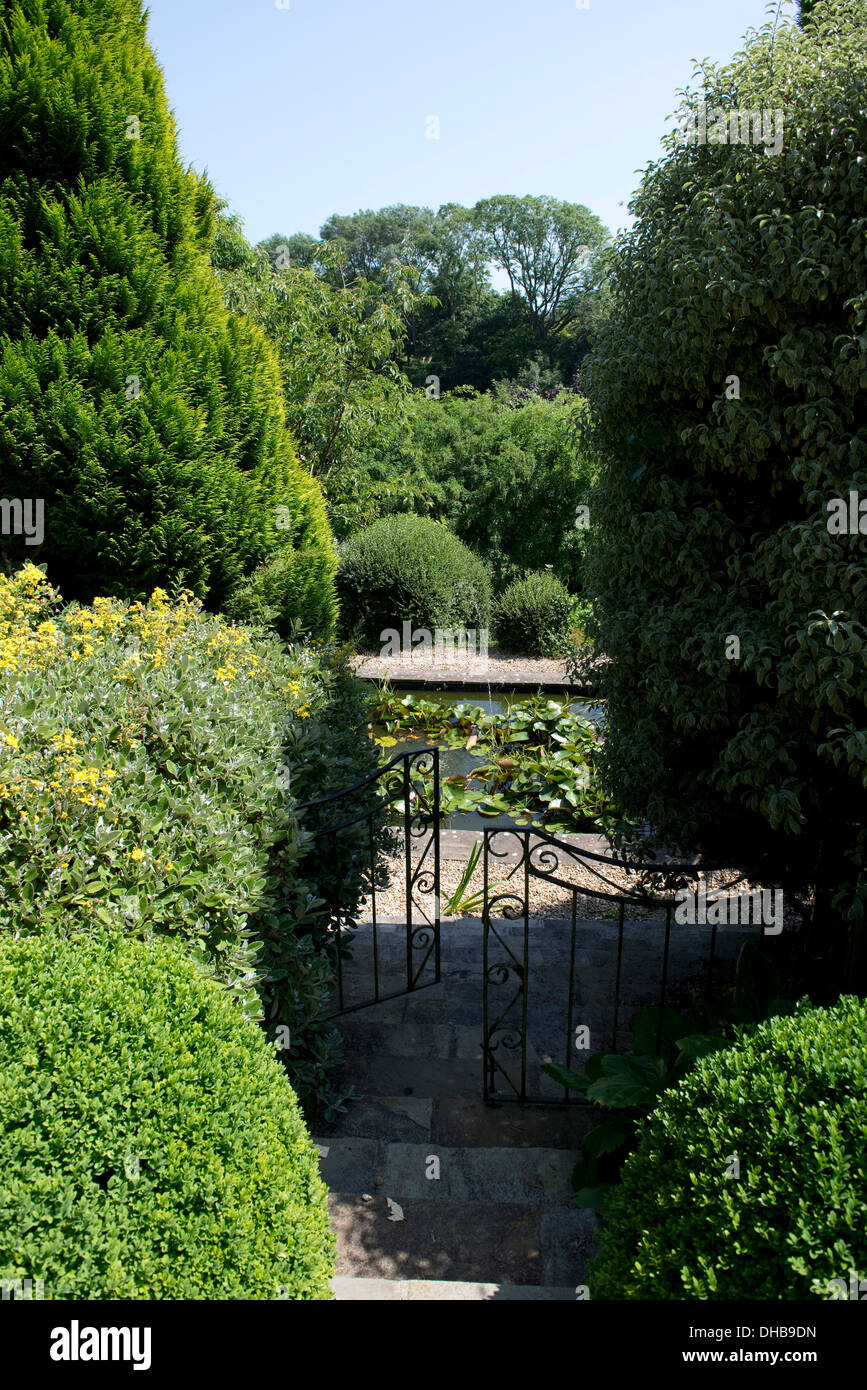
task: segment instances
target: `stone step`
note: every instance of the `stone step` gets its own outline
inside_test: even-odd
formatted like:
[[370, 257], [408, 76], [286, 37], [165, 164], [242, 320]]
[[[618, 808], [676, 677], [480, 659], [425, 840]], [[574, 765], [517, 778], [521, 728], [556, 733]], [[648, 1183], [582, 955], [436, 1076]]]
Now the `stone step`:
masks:
[[[337, 1018], [336, 1024], [344, 1040], [344, 1077], [358, 1092], [370, 1095], [426, 1095], [474, 1097], [481, 1094], [483, 1082], [483, 1005], [481, 984], [460, 983], [453, 989], [446, 983]], [[554, 996], [529, 988], [527, 1002], [527, 1076], [532, 1094], [560, 1100], [564, 1090], [539, 1070], [546, 1059], [581, 1067], [589, 1053], [610, 1046], [613, 1016], [606, 990], [600, 989], [600, 1001], [576, 998], [572, 1011], [572, 1040], [578, 1024], [588, 1027], [587, 1049], [567, 1051], [568, 1005], [561, 986]], [[516, 1090], [520, 1089], [520, 1049], [500, 1045], [495, 1057], [510, 1077]], [[495, 1040], [521, 1031], [521, 999], [516, 1000], [501, 1021]], [[620, 1003], [619, 1038], [621, 1048], [629, 1043], [628, 1029], [641, 1004]], [[489, 1022], [492, 1027], [514, 996], [514, 988], [501, 999], [497, 990], [489, 990]], [[497, 1079], [497, 1089], [509, 1094], [508, 1084]]]
[[463, 1147], [550, 1148], [577, 1151], [584, 1135], [598, 1121], [599, 1115], [589, 1107], [572, 1104], [565, 1106], [521, 1106], [517, 1104], [488, 1105], [476, 1098], [361, 1095], [349, 1103], [345, 1112], [337, 1115], [327, 1124], [320, 1120], [315, 1126], [319, 1143], [329, 1145], [335, 1137], [372, 1139], [384, 1142], [436, 1144], [451, 1148]]
[[516, 1104], [487, 1105], [480, 1099], [451, 1098], [443, 1097], [432, 1102], [430, 1137], [431, 1142], [448, 1148], [463, 1147], [522, 1149], [565, 1149], [574, 1155], [578, 1152], [584, 1135], [599, 1120], [599, 1112], [588, 1107], [571, 1104], [567, 1106], [523, 1106]]
[[358, 1193], [330, 1192], [328, 1202], [332, 1225], [338, 1236], [337, 1275], [344, 1277], [441, 1280], [481, 1283], [567, 1287], [586, 1283], [587, 1263], [597, 1249], [598, 1221], [594, 1214], [568, 1205], [546, 1208], [538, 1204], [394, 1199], [402, 1209], [404, 1220], [390, 1221], [386, 1188], [366, 1203]]
[[558, 1206], [570, 1202], [572, 1193], [571, 1175], [580, 1153], [576, 1150], [527, 1147], [450, 1147], [429, 1143], [390, 1142], [375, 1138], [319, 1136], [313, 1141], [329, 1151], [320, 1158], [320, 1173], [330, 1190], [344, 1194], [369, 1194], [375, 1197], [391, 1199], [401, 1205], [406, 1201], [511, 1205]]
[[352, 1084], [358, 1093], [373, 1095], [397, 1095], [425, 1097], [442, 1096], [472, 1098], [480, 1096], [483, 1082], [480, 1048], [478, 1058], [452, 1058], [363, 1055], [347, 1057], [340, 1074], [341, 1080]]
[[[344, 1042], [345, 1077], [367, 1094], [419, 1094], [423, 1076], [445, 1077], [450, 1087], [463, 1086], [468, 1076], [477, 1093], [482, 1084], [483, 1032], [480, 1007], [476, 1011], [478, 1019], [475, 1025], [420, 1022], [406, 1015], [401, 1023], [379, 1020], [378, 1005], [369, 1010], [340, 1019], [338, 1026]], [[561, 1062], [567, 1059], [563, 1022], [559, 1015], [553, 1023], [541, 1008], [528, 1009], [527, 1068], [538, 1084], [540, 1063], [546, 1056]], [[591, 1037], [595, 1037], [603, 1017], [590, 1006], [582, 1008], [577, 1018], [591, 1027]], [[512, 1055], [503, 1050], [503, 1064], [516, 1081], [520, 1067], [519, 1049], [512, 1049]], [[471, 1067], [434, 1068], [431, 1064], [441, 1062], [475, 1064]], [[386, 1076], [403, 1081], [392, 1089], [382, 1086]], [[430, 1091], [431, 1095], [464, 1095], [464, 1090]], [[563, 1091], [552, 1083], [549, 1088], [552, 1098]], [[508, 1025], [519, 1027], [519, 1020], [513, 1016]], [[443, 1011], [448, 1013], [448, 1003], [443, 1000]], [[574, 1061], [586, 1060], [576, 1053]]]
[[576, 1301], [576, 1288], [526, 1285], [517, 1285], [438, 1280], [365, 1278], [335, 1276], [330, 1283], [337, 1301], [535, 1301]]
[[356, 1059], [364, 1057], [412, 1057], [445, 1060], [464, 1060], [482, 1062], [482, 1027], [423, 1023], [410, 1020], [399, 1023], [380, 1021], [375, 1012], [381, 1006], [373, 1006], [372, 1010], [340, 1018], [337, 1025], [343, 1038], [346, 1057]]

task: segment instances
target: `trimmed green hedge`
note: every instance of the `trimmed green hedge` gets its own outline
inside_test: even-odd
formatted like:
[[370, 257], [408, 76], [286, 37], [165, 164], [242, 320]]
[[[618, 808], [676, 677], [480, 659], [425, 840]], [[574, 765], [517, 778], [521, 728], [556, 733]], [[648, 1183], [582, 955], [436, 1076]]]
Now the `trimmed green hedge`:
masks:
[[409, 621], [415, 629], [453, 629], [464, 626], [478, 630], [489, 626], [491, 610], [491, 583], [487, 566], [444, 526], [428, 519], [405, 515], [386, 518], [351, 537], [342, 548], [338, 577], [342, 620], [347, 632], [360, 632], [361, 639], [378, 645], [386, 628], [401, 631], [403, 621]]
[[[831, 1009], [813, 1009], [804, 1000], [793, 1015], [769, 1020], [751, 1033], [743, 1029], [734, 1045], [699, 1061], [693, 1073], [667, 1094], [645, 1125], [639, 1145], [624, 1165], [621, 1184], [609, 1201], [600, 1254], [591, 1269], [589, 1285], [593, 1299], [724, 1299], [791, 1300], [834, 1297], [836, 1279], [848, 1286], [852, 1270], [867, 1280], [867, 1003], [848, 996]], [[739, 1177], [729, 1177], [733, 1156], [739, 1160]]]
[[563, 583], [551, 571], [541, 571], [528, 574], [510, 584], [497, 599], [494, 606], [494, 623], [498, 641], [523, 653], [534, 655], [554, 655], [565, 648], [568, 640], [573, 607], [573, 601]]
[[295, 1096], [261, 1031], [170, 942], [158, 940], [64, 938], [53, 934], [0, 944], [0, 1277], [43, 1279], [45, 1299], [117, 1300], [180, 1299], [328, 1300], [335, 1248], [316, 1151], [306, 1131]]

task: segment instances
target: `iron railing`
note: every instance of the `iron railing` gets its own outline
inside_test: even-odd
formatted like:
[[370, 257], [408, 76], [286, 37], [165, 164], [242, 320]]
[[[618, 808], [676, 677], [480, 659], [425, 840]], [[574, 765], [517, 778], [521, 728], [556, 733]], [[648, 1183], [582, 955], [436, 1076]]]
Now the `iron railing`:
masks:
[[[348, 814], [335, 823], [312, 829], [313, 838], [326, 842], [331, 865], [328, 925], [329, 949], [335, 970], [337, 1008], [328, 1017], [338, 1017], [440, 982], [441, 974], [440, 917], [440, 788], [439, 749], [432, 747], [399, 754], [367, 778], [350, 787], [298, 806], [299, 811], [320, 811], [324, 807], [346, 806]], [[402, 826], [405, 865], [404, 884], [405, 948], [400, 986], [383, 992], [380, 931], [377, 909], [377, 849], [383, 826], [391, 824], [393, 831]], [[360, 924], [346, 915], [342, 891], [348, 857], [358, 858], [359, 838], [366, 841], [367, 866], [364, 877], [371, 897], [371, 924]], [[346, 966], [355, 959], [353, 947], [369, 934], [371, 939], [372, 993]], [[389, 974], [394, 975], [394, 961], [385, 962]], [[429, 965], [433, 978], [422, 978]]]
[[[512, 1101], [524, 1104], [588, 1104], [582, 1094], [564, 1086], [562, 1096], [554, 1093], [554, 1082], [538, 1068], [532, 1080], [528, 1078], [530, 1034], [534, 1032], [546, 1061], [557, 1060], [556, 1033], [564, 1040], [563, 1065], [575, 1069], [574, 1041], [581, 969], [577, 958], [585, 926], [587, 948], [599, 955], [610, 940], [600, 933], [599, 922], [578, 920], [577, 897], [596, 899], [616, 910], [617, 929], [610, 1006], [593, 1005], [606, 1050], [616, 1050], [623, 1037], [621, 1016], [627, 910], [631, 905], [664, 912], [664, 923], [649, 921], [629, 924], [629, 935], [644, 951], [662, 935], [657, 1004], [656, 1050], [661, 1049], [671, 964], [672, 927], [678, 889], [694, 884], [696, 893], [705, 875], [716, 871], [716, 866], [665, 862], [640, 863], [594, 852], [558, 839], [541, 830], [492, 828], [484, 830], [483, 983], [483, 1035], [484, 1099], [489, 1103]], [[571, 916], [565, 919], [569, 942], [561, 941], [555, 957], [551, 951], [555, 925], [541, 918], [531, 937], [530, 887], [534, 879], [558, 886], [571, 896]], [[701, 936], [691, 937], [691, 948], [708, 949], [704, 993], [710, 998], [717, 964], [718, 926], [712, 921]], [[504, 885], [491, 886], [491, 866], [513, 856], [517, 841], [517, 859]], [[582, 868], [590, 882], [577, 884], [563, 876], [563, 858]], [[629, 870], [635, 881], [626, 885], [613, 879], [611, 871]], [[730, 893], [749, 876], [744, 871], [718, 891]], [[566, 995], [561, 1004], [552, 997], [562, 983]], [[494, 848], [495, 839], [513, 840], [512, 847]], [[769, 933], [761, 920], [756, 934], [763, 942]], [[534, 1007], [534, 975], [541, 978]], [[524, 926], [510, 932], [511, 922]], [[562, 964], [566, 946], [568, 969]]]

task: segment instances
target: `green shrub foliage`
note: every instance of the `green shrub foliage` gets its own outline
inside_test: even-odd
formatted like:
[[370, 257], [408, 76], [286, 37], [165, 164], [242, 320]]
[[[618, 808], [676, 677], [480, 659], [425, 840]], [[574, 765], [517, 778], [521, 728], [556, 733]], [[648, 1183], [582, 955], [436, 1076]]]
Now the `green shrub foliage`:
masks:
[[45, 1299], [102, 1300], [201, 1299], [329, 1299], [334, 1250], [318, 1160], [288, 1081], [260, 1030], [170, 942], [156, 940], [63, 938], [51, 933], [39, 938], [0, 942], [0, 1044], [5, 1058], [0, 1083], [0, 1279], [43, 1279]]
[[321, 494], [299, 465], [286, 428], [277, 355], [257, 328], [226, 310], [208, 259], [217, 206], [210, 184], [181, 167], [174, 127], [138, 0], [24, 0], [5, 8], [0, 22], [0, 439], [4, 497], [43, 500], [45, 536], [40, 548], [25, 550], [22, 536], [3, 537], [1, 556], [16, 562], [36, 556], [70, 600], [108, 594], [141, 599], [172, 576], [217, 607], [277, 548], [290, 550], [288, 608], [322, 633], [334, 620], [333, 549]]
[[338, 578], [342, 619], [348, 631], [356, 630], [367, 641], [378, 645], [386, 629], [402, 630], [404, 620], [419, 629], [456, 629], [462, 625], [479, 630], [490, 623], [491, 587], [487, 566], [442, 525], [424, 518], [409, 516], [388, 517], [351, 537], [342, 548]]
[[544, 571], [530, 574], [508, 586], [495, 602], [494, 623], [498, 640], [508, 647], [532, 655], [551, 653], [564, 646], [568, 639], [572, 609], [572, 600], [564, 585], [551, 572]]
[[376, 748], [367, 740], [363, 685], [350, 674], [340, 651], [296, 645], [286, 650], [274, 636], [235, 626], [209, 614], [188, 594], [172, 603], [158, 590], [146, 606], [102, 599], [90, 607], [60, 607], [40, 571], [28, 565], [11, 580], [0, 581], [0, 935], [36, 935], [50, 929], [101, 934], [108, 930], [171, 935], [238, 997], [248, 1016], [290, 1029], [291, 1046], [281, 1054], [304, 1104], [331, 1096], [330, 1072], [339, 1060], [339, 1034], [327, 1020], [334, 981], [327, 923], [332, 909], [352, 913], [362, 892], [361, 873], [369, 848], [343, 841], [345, 877], [339, 877], [321, 842], [311, 838], [317, 812], [298, 809], [303, 803], [363, 779], [376, 765]]
[[795, 1013], [740, 1032], [736, 1043], [699, 1061], [693, 1073], [668, 1093], [646, 1123], [638, 1146], [624, 1166], [621, 1184], [609, 1200], [600, 1253], [589, 1272], [593, 1299], [746, 1299], [778, 1301], [848, 1296], [850, 1274], [867, 1277], [867, 1004], [849, 995], [831, 1009], [813, 1009], [803, 1002]]
[[598, 672], [600, 693], [610, 704], [605, 771], [625, 815], [648, 819], [665, 840], [742, 863], [767, 854], [770, 873], [793, 885], [817, 883], [834, 911], [862, 921], [867, 897], [867, 723], [867, 520], [857, 533], [833, 534], [828, 503], [854, 492], [867, 501], [867, 244], [864, 209], [864, 151], [867, 146], [867, 7], [864, 0], [821, 0], [805, 31], [791, 24], [753, 37], [731, 67], [705, 69], [703, 86], [687, 100], [687, 109], [709, 106], [708, 136], [719, 111], [783, 112], [782, 147], [671, 140], [664, 159], [649, 168], [633, 207], [638, 220], [613, 253], [611, 319], [588, 371], [602, 477], [592, 509], [595, 537], [591, 584], [598, 610], [597, 649], [610, 659]]
[[551, 401], [503, 385], [494, 396], [457, 391], [434, 400], [417, 393], [409, 399], [407, 424], [372, 434], [368, 444], [348, 452], [343, 466], [329, 477], [327, 487], [329, 506], [337, 534], [343, 536], [383, 514], [410, 511], [440, 520], [489, 565], [498, 588], [529, 570], [541, 570], [548, 564], [573, 593], [582, 587], [590, 529], [581, 523], [578, 509], [588, 504], [596, 467], [581, 437], [588, 407], [581, 397], [564, 391]]

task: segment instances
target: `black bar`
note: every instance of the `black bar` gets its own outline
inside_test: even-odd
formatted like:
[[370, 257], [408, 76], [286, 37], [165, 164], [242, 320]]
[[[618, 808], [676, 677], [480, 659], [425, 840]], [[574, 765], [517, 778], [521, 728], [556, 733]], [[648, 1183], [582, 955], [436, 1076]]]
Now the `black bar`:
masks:
[[[564, 1066], [569, 1067], [571, 1063], [572, 1047], [573, 1019], [575, 968], [575, 955], [577, 928], [577, 889], [572, 894], [572, 910], [570, 956], [569, 995], [566, 1054]], [[569, 1088], [564, 1086], [564, 1101], [568, 1102], [570, 1097]]]
[[521, 1072], [521, 1090], [520, 1094], [522, 1102], [526, 1101], [527, 1094], [526, 1081], [527, 1059], [527, 1019], [529, 984], [529, 879], [530, 855], [529, 832], [524, 830], [524, 924], [523, 977], [521, 982], [522, 994]]
[[489, 1018], [488, 1007], [488, 952], [489, 930], [489, 882], [488, 861], [490, 832], [487, 828], [483, 830], [483, 913], [482, 917], [483, 933], [483, 969], [482, 992], [483, 1024], [483, 1099], [486, 1104], [490, 1104], [490, 1093], [493, 1083], [493, 1072], [490, 1062], [489, 1047], [490, 1043], [488, 1027]]
[[410, 802], [411, 784], [409, 771], [411, 755], [404, 755], [403, 768], [404, 812], [404, 844], [406, 899], [406, 990], [412, 989], [412, 849]]
[[441, 950], [440, 931], [441, 917], [440, 894], [440, 777], [439, 750], [437, 746], [434, 751], [434, 784], [433, 807], [434, 864], [435, 925], [435, 983], [441, 980]]
[[666, 910], [666, 924], [662, 975], [656, 1045], [657, 1052], [661, 1051], [663, 1023], [669, 954], [672, 909], [672, 905], [669, 903]]
[[618, 944], [615, 987], [612, 1050], [616, 1051], [619, 1012], [622, 960], [625, 905], [625, 901], [621, 900], [619, 906], [618, 933]]

